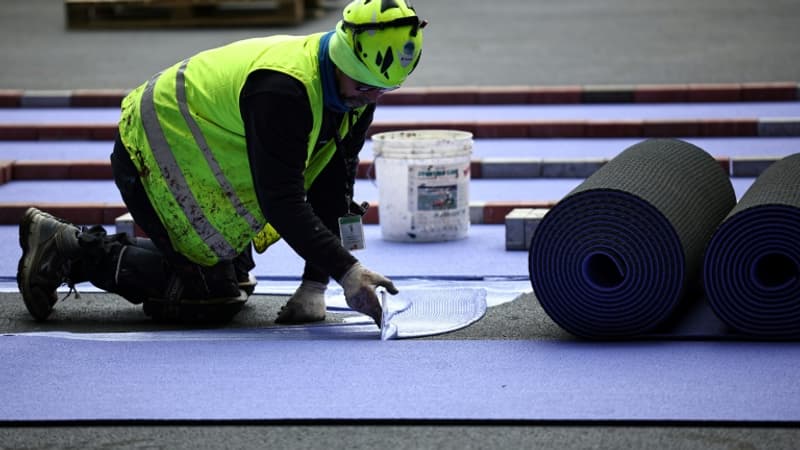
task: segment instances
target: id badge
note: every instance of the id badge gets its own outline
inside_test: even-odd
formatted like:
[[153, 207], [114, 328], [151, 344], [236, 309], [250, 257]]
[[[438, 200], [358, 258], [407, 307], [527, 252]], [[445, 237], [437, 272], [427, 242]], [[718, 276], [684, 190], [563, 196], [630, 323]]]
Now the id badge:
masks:
[[358, 215], [348, 215], [338, 219], [340, 231], [340, 238], [343, 247], [349, 250], [357, 250], [365, 248], [365, 242], [362, 217]]

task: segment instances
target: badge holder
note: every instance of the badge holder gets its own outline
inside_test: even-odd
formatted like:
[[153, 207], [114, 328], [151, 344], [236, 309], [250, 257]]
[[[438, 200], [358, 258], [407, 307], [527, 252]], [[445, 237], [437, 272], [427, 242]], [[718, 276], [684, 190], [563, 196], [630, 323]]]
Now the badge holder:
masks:
[[362, 217], [366, 212], [369, 206], [368, 202], [362, 202], [360, 205], [353, 202], [349, 202], [348, 214], [342, 217], [338, 218], [339, 227], [342, 246], [348, 250], [357, 250], [365, 248], [365, 241]]

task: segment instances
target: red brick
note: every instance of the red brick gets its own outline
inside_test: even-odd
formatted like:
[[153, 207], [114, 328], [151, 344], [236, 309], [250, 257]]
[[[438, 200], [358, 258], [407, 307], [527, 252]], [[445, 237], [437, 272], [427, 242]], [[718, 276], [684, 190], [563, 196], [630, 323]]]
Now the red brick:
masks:
[[70, 105], [74, 107], [119, 107], [123, 98], [128, 92], [124, 90], [102, 89], [80, 89], [73, 91], [70, 100]]
[[583, 94], [583, 87], [576, 85], [570, 85], [568, 86], [540, 86], [531, 88], [528, 94], [528, 103], [533, 104], [573, 104], [582, 102]]
[[0, 107], [6, 108], [13, 107], [20, 107], [22, 97], [24, 93], [22, 90], [0, 89]]
[[363, 223], [368, 224], [379, 224], [379, 205], [371, 201], [370, 206], [365, 214], [362, 219]]
[[14, 202], [10, 203], [0, 203], [0, 224], [5, 225], [17, 225], [21, 220], [26, 209], [31, 205], [27, 203], [19, 203]]
[[97, 125], [92, 128], [90, 138], [93, 140], [113, 140], [117, 137], [118, 133], [118, 125], [108, 125], [104, 124], [102, 125]]
[[775, 82], [773, 83], [745, 83], [741, 85], [741, 99], [744, 101], [794, 101], [798, 100], [798, 84], [795, 82]]
[[[102, 224], [116, 224], [116, 218], [128, 212], [126, 206], [122, 204], [116, 205], [110, 205], [106, 204], [101, 209], [101, 215], [100, 222], [95, 223]], [[76, 223], [82, 223], [80, 222], [73, 222]]]
[[70, 179], [91, 179], [96, 180], [113, 179], [113, 175], [111, 167], [110, 161], [106, 160], [100, 160], [96, 161], [91, 161], [69, 162], [68, 171]]
[[356, 177], [359, 179], [375, 179], [375, 174], [374, 161], [360, 161], [357, 170]]
[[90, 139], [94, 125], [86, 124], [49, 124], [37, 126], [37, 139], [42, 140], [78, 139], [83, 140]]
[[482, 178], [482, 167], [483, 165], [481, 160], [472, 160], [470, 164], [470, 175], [471, 179], [475, 179]]
[[18, 161], [14, 163], [13, 172], [13, 179], [18, 180], [64, 179], [68, 179], [69, 167], [69, 162], [55, 161]]
[[645, 84], [634, 87], [634, 102], [641, 103], [658, 103], [685, 102], [688, 98], [688, 85], [680, 84]]
[[688, 96], [687, 100], [691, 102], [735, 102], [741, 100], [741, 88], [740, 84], [690, 84], [688, 90]]
[[698, 136], [721, 137], [733, 137], [758, 136], [758, 119], [704, 119], [699, 121], [699, 129]]
[[[105, 212], [107, 205], [103, 204], [87, 203], [76, 203], [72, 204], [53, 204], [43, 209], [48, 212], [67, 221], [77, 225], [82, 225], [105, 224]], [[115, 223], [112, 219], [109, 223]]]
[[427, 95], [429, 88], [403, 88], [390, 92], [380, 97], [378, 104], [383, 105], [421, 105], [427, 103]]
[[433, 87], [428, 89], [425, 96], [424, 104], [431, 105], [465, 105], [476, 104], [478, 97], [476, 88], [464, 87]]
[[109, 222], [105, 217], [105, 213], [109, 206], [117, 211], [125, 211], [124, 206], [120, 205], [109, 205], [101, 203], [48, 203], [4, 203], [0, 204], [0, 224], [10, 225], [11, 224], [18, 224], [27, 208], [33, 206], [43, 211], [47, 212], [77, 225], [110, 224], [114, 223], [113, 217]]
[[644, 120], [642, 127], [642, 137], [670, 137], [693, 136], [697, 136], [699, 131], [699, 126], [697, 120]]
[[642, 121], [628, 120], [630, 121], [589, 121], [586, 123], [585, 134], [586, 137], [638, 137], [642, 136], [642, 130], [643, 126]]
[[37, 127], [33, 125], [3, 124], [0, 124], [0, 140], [34, 140], [38, 139]]
[[731, 162], [730, 158], [726, 157], [717, 157], [714, 159], [716, 159], [720, 166], [727, 174], [732, 175], [731, 166]]
[[478, 104], [526, 104], [529, 100], [529, 94], [530, 88], [526, 86], [499, 86], [497, 87], [486, 87], [478, 88], [477, 93], [477, 100]]
[[13, 161], [0, 161], [0, 185], [5, 184], [13, 180], [13, 165], [14, 165]]

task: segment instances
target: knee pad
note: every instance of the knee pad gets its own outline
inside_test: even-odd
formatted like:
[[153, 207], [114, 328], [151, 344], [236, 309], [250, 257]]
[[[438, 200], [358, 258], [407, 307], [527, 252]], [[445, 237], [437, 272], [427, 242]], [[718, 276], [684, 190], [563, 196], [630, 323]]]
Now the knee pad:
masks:
[[160, 297], [164, 295], [171, 274], [161, 253], [150, 249], [136, 246], [125, 246], [120, 252], [115, 271], [113, 288], [107, 290], [116, 293], [137, 304], [151, 297]]

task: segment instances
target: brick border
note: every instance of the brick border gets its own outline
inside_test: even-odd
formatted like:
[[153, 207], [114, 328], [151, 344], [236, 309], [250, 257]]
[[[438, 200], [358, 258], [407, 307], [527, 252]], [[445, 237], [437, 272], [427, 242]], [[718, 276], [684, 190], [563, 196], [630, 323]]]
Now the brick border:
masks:
[[[384, 105], [497, 104], [564, 104], [587, 103], [658, 103], [713, 102], [800, 101], [800, 83], [792, 81], [771, 82], [717, 83], [598, 85], [506, 86], [426, 87], [405, 87], [382, 97], [380, 103]], [[130, 90], [124, 89], [31, 90], [0, 89], [0, 107], [119, 107], [122, 99]]]
[[[800, 117], [778, 118], [691, 119], [683, 120], [593, 120], [480, 121], [380, 122], [374, 122], [368, 130], [368, 135], [384, 132], [414, 129], [419, 130], [457, 130], [471, 132], [475, 138], [594, 138], [617, 137], [644, 138], [667, 137], [723, 137], [800, 136]], [[0, 140], [114, 140], [117, 134], [117, 124], [0, 124]]]

